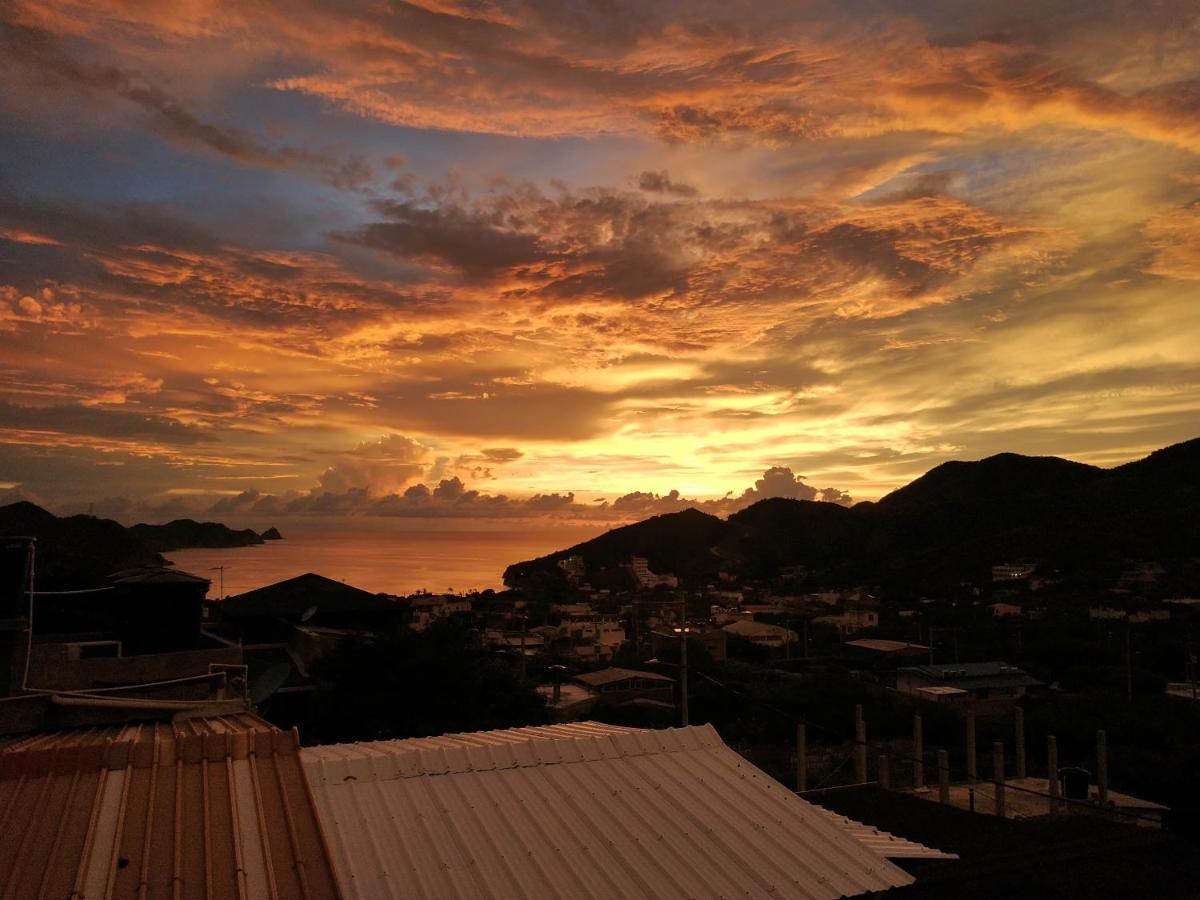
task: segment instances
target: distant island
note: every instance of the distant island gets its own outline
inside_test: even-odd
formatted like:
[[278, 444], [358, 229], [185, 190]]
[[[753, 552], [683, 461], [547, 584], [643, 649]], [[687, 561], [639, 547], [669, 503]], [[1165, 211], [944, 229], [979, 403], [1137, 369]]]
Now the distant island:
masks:
[[235, 548], [261, 544], [268, 540], [279, 540], [283, 537], [273, 526], [261, 535], [250, 529], [235, 530], [218, 523], [179, 519], [160, 525], [142, 524], [126, 527], [115, 521], [87, 515], [59, 517], [30, 502], [23, 501], [0, 507], [0, 536], [20, 535], [37, 537], [37, 576], [39, 588], [52, 590], [78, 588], [103, 584], [106, 576], [114, 571], [137, 566], [166, 564], [163, 553], [190, 548]]
[[876, 502], [861, 502], [849, 508], [830, 503], [780, 498], [765, 499], [722, 520], [694, 509], [660, 516], [610, 531], [592, 540], [507, 568], [504, 583], [515, 588], [567, 579], [573, 557], [596, 587], [627, 580], [619, 570], [632, 556], [645, 557], [652, 572], [673, 573], [683, 586], [710, 583], [724, 575], [755, 579], [787, 577], [821, 585], [877, 584], [908, 592], [933, 592], [984, 579], [999, 559], [1037, 559], [1044, 569], [1098, 585], [1111, 583], [1130, 560], [1155, 560], [1185, 589], [1195, 580], [1200, 548], [1200, 438], [1153, 452], [1146, 458], [1107, 470], [1054, 457], [1031, 457], [1007, 453], [972, 462], [947, 462]]

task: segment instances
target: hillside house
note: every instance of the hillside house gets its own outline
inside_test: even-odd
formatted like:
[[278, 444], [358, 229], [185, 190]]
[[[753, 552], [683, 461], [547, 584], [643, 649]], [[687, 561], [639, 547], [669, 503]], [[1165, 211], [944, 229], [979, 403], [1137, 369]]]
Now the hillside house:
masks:
[[634, 701], [653, 701], [666, 705], [673, 705], [675, 679], [657, 673], [619, 668], [609, 668], [575, 676], [572, 681], [589, 689], [600, 703], [618, 706]]
[[741, 619], [722, 626], [722, 630], [728, 634], [747, 639], [759, 646], [774, 649], [781, 649], [796, 643], [799, 639], [796, 632], [781, 626]]
[[915, 699], [951, 705], [984, 716], [1008, 714], [1030, 687], [1040, 686], [1040, 682], [1017, 667], [1004, 662], [991, 662], [916, 666], [897, 669], [896, 690]]

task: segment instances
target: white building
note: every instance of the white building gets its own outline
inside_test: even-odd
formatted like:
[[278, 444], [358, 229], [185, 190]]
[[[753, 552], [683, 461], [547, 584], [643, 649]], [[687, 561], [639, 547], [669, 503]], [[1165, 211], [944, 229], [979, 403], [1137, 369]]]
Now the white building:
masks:
[[643, 588], [652, 588], [662, 584], [673, 588], [678, 586], [678, 579], [672, 574], [658, 574], [651, 572], [647, 558], [638, 556], [632, 556], [630, 562], [631, 571], [638, 585]]
[[745, 619], [741, 619], [722, 626], [722, 630], [729, 634], [748, 639], [757, 645], [772, 648], [780, 648], [796, 642], [798, 638], [797, 633], [789, 629], [779, 626]]
[[878, 611], [871, 609], [846, 609], [837, 614], [818, 617], [811, 621], [818, 624], [832, 625], [844, 636], [866, 629], [877, 628], [879, 624], [879, 616]]

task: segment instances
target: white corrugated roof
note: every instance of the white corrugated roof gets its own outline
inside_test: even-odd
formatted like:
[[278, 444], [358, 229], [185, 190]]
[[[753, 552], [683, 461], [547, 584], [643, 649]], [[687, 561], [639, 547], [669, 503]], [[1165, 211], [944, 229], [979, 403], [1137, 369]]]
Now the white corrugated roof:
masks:
[[889, 859], [919, 858], [952, 860], [960, 858], [956, 854], [929, 847], [857, 821], [813, 803], [813, 808], [824, 814], [864, 844]]
[[302, 758], [343, 891], [348, 898], [704, 897], [837, 898], [909, 884], [913, 879], [833, 819], [762, 772], [726, 746], [711, 726], [658, 730], [627, 729], [589, 722], [424, 739], [303, 747]]

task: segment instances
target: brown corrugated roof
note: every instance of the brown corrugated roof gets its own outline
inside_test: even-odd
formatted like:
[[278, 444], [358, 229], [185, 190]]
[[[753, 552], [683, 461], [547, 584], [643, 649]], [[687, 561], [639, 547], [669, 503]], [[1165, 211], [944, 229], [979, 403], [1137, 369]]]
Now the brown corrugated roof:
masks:
[[344, 895], [365, 900], [396, 898], [747, 897], [830, 900], [908, 884], [913, 878], [855, 836], [853, 829], [817, 809], [729, 749], [710, 726], [655, 731], [576, 723], [532, 729], [304, 748], [301, 755], [328, 835]]
[[0, 896], [6, 898], [69, 898], [80, 900], [109, 897], [185, 900], [193, 898], [308, 898], [318, 900], [339, 896], [329, 854], [300, 764], [296, 732], [282, 732], [253, 715], [240, 714], [161, 723], [118, 726], [6, 738], [0, 746]]

